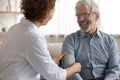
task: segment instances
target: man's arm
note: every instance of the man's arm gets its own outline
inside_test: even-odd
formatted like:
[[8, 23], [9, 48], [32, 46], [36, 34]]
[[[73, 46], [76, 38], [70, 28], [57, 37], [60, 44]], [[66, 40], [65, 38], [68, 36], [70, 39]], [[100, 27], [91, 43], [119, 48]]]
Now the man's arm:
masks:
[[118, 52], [118, 47], [116, 41], [113, 39], [110, 40], [111, 45], [110, 43], [110, 48], [111, 52], [109, 56], [111, 57], [109, 58], [107, 68], [105, 72], [105, 80], [116, 80], [120, 74], [120, 66]]
[[[67, 52], [68, 52], [68, 55], [63, 58], [62, 63], [62, 67], [64, 68], [68, 67], [74, 63], [75, 61], [75, 57], [74, 53], [75, 47], [74, 48], [75, 43], [74, 42], [74, 38], [71, 36], [67, 36], [64, 41], [63, 44], [62, 49], [62, 53]], [[70, 80], [83, 80], [80, 75], [79, 73], [76, 73], [69, 78], [67, 79]]]
[[[64, 69], [65, 68], [68, 67], [75, 63], [75, 59], [74, 54], [70, 54], [70, 52], [68, 55], [64, 56], [62, 64]], [[79, 73], [76, 73], [72, 75], [67, 79], [70, 80], [84, 80], [80, 77]]]
[[[65, 69], [67, 74], [66, 74], [66, 79], [73, 75], [74, 74], [81, 71], [81, 64], [79, 63], [74, 61], [75, 60], [73, 56], [71, 56], [71, 54], [69, 54], [66, 52], [58, 56], [53, 58], [53, 60], [57, 65], [60, 66], [60, 61], [63, 57], [66, 57], [67, 60], [69, 57], [72, 58], [70, 59], [72, 62], [68, 61], [69, 64], [73, 64]], [[71, 56], [71, 57], [70, 56]], [[73, 79], [72, 80], [73, 80]]]

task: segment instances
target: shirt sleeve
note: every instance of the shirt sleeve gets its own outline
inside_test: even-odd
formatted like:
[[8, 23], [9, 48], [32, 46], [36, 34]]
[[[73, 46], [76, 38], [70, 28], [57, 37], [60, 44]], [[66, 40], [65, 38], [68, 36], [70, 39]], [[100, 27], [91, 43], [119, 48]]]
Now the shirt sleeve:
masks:
[[118, 51], [118, 47], [116, 42], [115, 39], [111, 38], [109, 39], [110, 41], [109, 40], [110, 44], [110, 51], [111, 49], [109, 56], [110, 54], [110, 59], [109, 57], [107, 68], [105, 72], [105, 80], [116, 80], [120, 74], [120, 67], [119, 63], [120, 65], [119, 60]]
[[35, 38], [31, 43], [31, 45], [26, 55], [26, 57], [29, 63], [36, 71], [37, 72], [41, 74], [45, 79], [50, 80], [66, 80], [66, 71], [63, 69], [58, 67], [57, 63], [56, 65], [55, 63], [52, 59], [47, 48], [47, 43], [45, 38], [40, 38], [36, 40]]
[[75, 46], [74, 41], [74, 40], [72, 36], [70, 35], [71, 36], [67, 36], [63, 42], [62, 50], [62, 54], [64, 52], [66, 52], [74, 54], [74, 48], [75, 50], [74, 44]]
[[[72, 36], [68, 37], [64, 40], [62, 48], [62, 53], [66, 52], [70, 53], [64, 57], [62, 61], [62, 67], [65, 68], [66, 68], [72, 65], [75, 61], [74, 48], [74, 41], [72, 39], [74, 38], [69, 38]], [[80, 75], [79, 73], [76, 73], [69, 78], [67, 79], [70, 80], [83, 80]]]

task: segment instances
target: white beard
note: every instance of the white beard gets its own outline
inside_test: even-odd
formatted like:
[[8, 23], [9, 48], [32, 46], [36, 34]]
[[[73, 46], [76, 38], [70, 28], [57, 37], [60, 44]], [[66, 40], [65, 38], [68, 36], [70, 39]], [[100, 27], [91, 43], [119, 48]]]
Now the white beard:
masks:
[[84, 32], [89, 32], [91, 30], [92, 26], [93, 25], [89, 25], [87, 29], [85, 30], [84, 30], [81, 28]]

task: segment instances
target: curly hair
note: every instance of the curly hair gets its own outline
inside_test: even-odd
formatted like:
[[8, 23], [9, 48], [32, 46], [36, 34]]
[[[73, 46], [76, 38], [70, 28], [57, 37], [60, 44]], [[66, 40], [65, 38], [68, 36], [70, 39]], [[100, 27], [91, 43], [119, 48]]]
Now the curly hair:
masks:
[[57, 0], [22, 0], [21, 5], [21, 10], [24, 15], [25, 18], [31, 21], [35, 21], [39, 20], [41, 22], [45, 19], [47, 14], [54, 8], [55, 4], [55, 1]]

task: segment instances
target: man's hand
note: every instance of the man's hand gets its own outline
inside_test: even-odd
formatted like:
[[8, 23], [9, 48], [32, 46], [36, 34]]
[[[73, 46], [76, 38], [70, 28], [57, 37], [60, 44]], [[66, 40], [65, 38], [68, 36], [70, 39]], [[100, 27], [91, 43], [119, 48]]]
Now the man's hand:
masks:
[[53, 58], [53, 60], [59, 67], [61, 65], [60, 62], [61, 59], [69, 53], [66, 53], [68, 52], [64, 53], [58, 56]]

